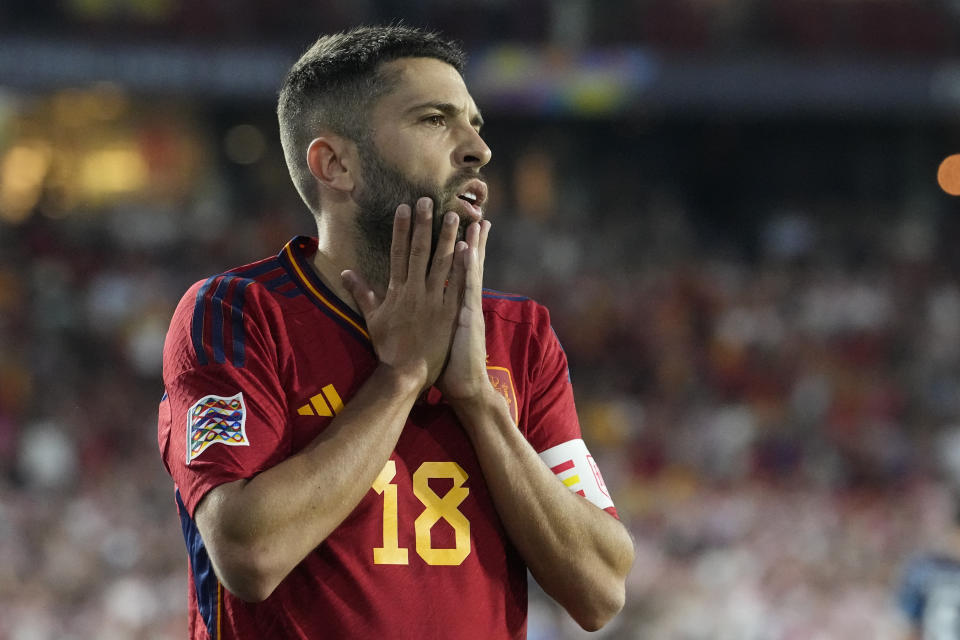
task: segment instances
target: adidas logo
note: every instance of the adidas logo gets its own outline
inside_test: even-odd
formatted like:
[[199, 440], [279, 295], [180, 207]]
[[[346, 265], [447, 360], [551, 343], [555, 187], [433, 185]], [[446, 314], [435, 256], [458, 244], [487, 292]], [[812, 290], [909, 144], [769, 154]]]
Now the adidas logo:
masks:
[[311, 397], [310, 402], [298, 408], [298, 414], [308, 416], [324, 416], [331, 417], [339, 413], [343, 408], [343, 403], [339, 395], [332, 384], [323, 387], [321, 392]]

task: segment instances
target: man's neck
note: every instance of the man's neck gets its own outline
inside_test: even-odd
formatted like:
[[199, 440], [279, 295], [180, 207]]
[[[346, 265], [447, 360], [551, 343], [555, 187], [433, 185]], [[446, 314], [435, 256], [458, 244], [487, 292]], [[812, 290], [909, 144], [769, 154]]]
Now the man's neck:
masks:
[[353, 297], [343, 285], [340, 274], [348, 269], [358, 272], [368, 282], [381, 300], [386, 288], [371, 280], [370, 274], [365, 273], [358, 257], [355, 245], [355, 236], [351, 229], [336, 229], [334, 224], [318, 222], [317, 230], [318, 236], [318, 249], [312, 261], [313, 266], [318, 276], [331, 291], [355, 311], [359, 310]]

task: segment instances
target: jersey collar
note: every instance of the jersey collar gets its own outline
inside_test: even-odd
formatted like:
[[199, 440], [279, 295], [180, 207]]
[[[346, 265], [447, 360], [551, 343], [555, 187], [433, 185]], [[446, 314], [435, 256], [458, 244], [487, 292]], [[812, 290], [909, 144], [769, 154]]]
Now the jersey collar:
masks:
[[288, 242], [278, 255], [278, 260], [283, 264], [298, 287], [325, 313], [368, 344], [370, 344], [370, 337], [362, 317], [337, 296], [332, 291], [318, 276], [311, 262], [311, 258], [315, 255], [318, 245], [317, 239], [305, 236], [297, 236]]

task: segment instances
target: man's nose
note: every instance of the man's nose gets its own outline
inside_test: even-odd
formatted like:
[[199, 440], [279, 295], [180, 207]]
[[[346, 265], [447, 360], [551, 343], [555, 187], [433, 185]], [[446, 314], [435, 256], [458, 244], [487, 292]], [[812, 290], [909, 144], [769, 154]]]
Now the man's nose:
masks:
[[455, 152], [456, 155], [455, 160], [458, 166], [478, 168], [485, 166], [489, 162], [492, 157], [492, 152], [479, 133], [472, 126], [465, 128], [464, 138]]

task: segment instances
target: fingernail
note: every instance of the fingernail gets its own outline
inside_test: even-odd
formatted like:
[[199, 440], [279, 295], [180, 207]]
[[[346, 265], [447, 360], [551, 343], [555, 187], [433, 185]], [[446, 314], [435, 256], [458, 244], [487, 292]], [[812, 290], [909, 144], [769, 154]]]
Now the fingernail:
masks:
[[396, 212], [396, 216], [399, 218], [408, 218], [410, 215], [410, 211], [409, 207], [405, 205], [401, 205]]
[[425, 210], [429, 209], [432, 205], [432, 200], [427, 197], [423, 197], [418, 200], [417, 205], [421, 210]]
[[447, 225], [451, 225], [456, 224], [459, 220], [459, 216], [454, 212], [448, 212], [445, 216], [444, 223]]

